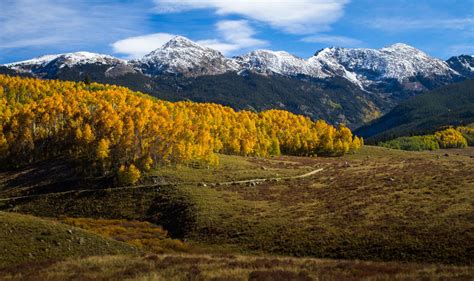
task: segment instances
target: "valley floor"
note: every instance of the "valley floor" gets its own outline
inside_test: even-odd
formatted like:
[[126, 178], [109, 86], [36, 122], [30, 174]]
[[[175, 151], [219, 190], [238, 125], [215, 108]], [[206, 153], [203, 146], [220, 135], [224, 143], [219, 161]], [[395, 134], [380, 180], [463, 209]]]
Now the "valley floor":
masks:
[[[386, 280], [425, 279], [449, 279], [470, 280], [474, 275], [471, 264], [474, 259], [472, 230], [474, 226], [474, 148], [428, 152], [409, 152], [366, 146], [358, 153], [336, 158], [302, 157], [245, 158], [236, 156], [220, 156], [221, 164], [218, 168], [181, 167], [165, 167], [149, 173], [139, 187], [103, 189], [102, 178], [77, 182], [66, 165], [33, 165], [22, 170], [0, 172], [0, 210], [58, 219], [77, 227], [83, 227], [87, 221], [72, 221], [67, 218], [103, 219], [89, 224], [88, 230], [112, 239], [119, 234], [101, 229], [100, 224], [111, 226], [105, 219], [145, 221], [161, 226], [168, 231], [170, 237], [184, 241], [186, 247], [177, 247], [178, 242], [159, 244], [162, 249], [156, 253], [145, 253], [131, 257], [120, 255], [85, 258], [72, 256], [69, 260], [42, 264], [25, 254], [26, 268], [7, 264], [0, 274], [15, 279], [22, 274], [49, 280], [73, 279], [82, 276], [92, 279], [113, 279], [119, 274], [140, 280], [160, 279], [174, 275], [176, 280], [189, 280], [189, 276], [197, 276], [197, 280], [209, 280], [218, 276], [228, 280], [351, 280], [367, 279]], [[144, 237], [125, 238], [119, 240], [135, 246], [143, 253], [146, 248], [132, 241]], [[286, 256], [329, 258], [333, 260], [284, 257]], [[248, 182], [263, 177], [266, 181]], [[112, 229], [127, 229], [126, 224]], [[296, 176], [318, 171], [305, 177]]]

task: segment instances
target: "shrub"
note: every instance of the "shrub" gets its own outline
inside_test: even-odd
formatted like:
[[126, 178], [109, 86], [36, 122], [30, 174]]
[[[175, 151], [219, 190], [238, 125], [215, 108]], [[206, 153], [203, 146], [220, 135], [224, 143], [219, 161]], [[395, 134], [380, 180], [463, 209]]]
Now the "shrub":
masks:
[[457, 130], [453, 128], [449, 128], [442, 131], [439, 131], [435, 133], [436, 140], [438, 141], [440, 147], [443, 148], [463, 148], [467, 147], [467, 141], [462, 134], [462, 133]]
[[385, 147], [393, 149], [405, 150], [410, 151], [436, 150], [440, 148], [437, 140], [434, 135], [426, 135], [424, 136], [401, 137], [393, 140], [381, 143], [378, 145]]
[[127, 243], [144, 250], [156, 253], [179, 252], [188, 252], [190, 249], [188, 245], [182, 241], [170, 238], [167, 231], [161, 227], [147, 222], [122, 220], [116, 219], [112, 220], [102, 219], [78, 218], [64, 218], [63, 222], [70, 225], [84, 229], [102, 236]]
[[119, 184], [124, 185], [132, 185], [137, 183], [141, 176], [141, 174], [139, 170], [135, 167], [136, 166], [132, 164], [127, 167], [123, 165], [119, 168], [118, 173], [118, 178]]
[[456, 129], [450, 128], [437, 132], [433, 135], [402, 137], [388, 141], [379, 143], [379, 146], [395, 149], [412, 151], [435, 150], [442, 148], [464, 148], [468, 145], [474, 145], [474, 128], [468, 127], [460, 127]]
[[472, 127], [458, 127], [457, 129], [463, 136], [466, 139], [469, 146], [474, 146], [474, 128]]

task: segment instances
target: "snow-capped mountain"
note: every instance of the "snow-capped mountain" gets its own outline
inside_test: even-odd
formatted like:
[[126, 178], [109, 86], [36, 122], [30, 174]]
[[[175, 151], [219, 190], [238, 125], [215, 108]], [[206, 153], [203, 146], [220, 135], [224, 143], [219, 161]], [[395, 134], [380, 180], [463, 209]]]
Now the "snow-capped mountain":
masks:
[[314, 59], [324, 63], [338, 67], [341, 65], [348, 71], [353, 73], [359, 77], [371, 80], [391, 79], [395, 79], [401, 82], [406, 81], [408, 78], [418, 76], [426, 77], [445, 76], [449, 77], [459, 75], [457, 72], [450, 68], [447, 63], [438, 59], [431, 57], [419, 50], [405, 44], [398, 43], [388, 47], [380, 49], [366, 49], [328, 48], [324, 49], [316, 54]]
[[454, 56], [447, 60], [448, 65], [453, 69], [465, 77], [474, 78], [474, 56], [470, 55], [461, 55], [459, 56]]
[[[333, 77], [341, 77], [362, 88], [367, 89], [381, 81], [396, 80], [401, 85], [412, 90], [423, 90], [432, 85], [440, 85], [463, 76], [472, 77], [474, 72], [472, 56], [465, 56], [453, 57], [447, 62], [431, 57], [416, 48], [400, 43], [381, 49], [366, 49], [360, 48], [354, 49], [333, 47], [320, 50], [313, 56], [308, 59], [299, 58], [284, 51], [256, 50], [244, 55], [228, 58], [218, 51], [201, 45], [181, 36], [176, 36], [167, 43], [141, 58], [129, 62], [106, 55], [82, 52], [43, 56], [35, 59], [4, 65], [7, 67], [21, 72], [42, 73], [52, 73], [66, 66], [70, 68], [76, 65], [96, 64], [112, 66], [116, 74], [128, 73], [134, 70], [153, 77], [168, 74], [195, 77], [206, 75], [218, 75], [229, 72], [239, 72], [248, 71], [263, 75], [277, 74], [292, 77], [303, 75], [321, 79]], [[442, 81], [430, 83], [426, 85], [416, 81], [416, 77], [429, 81]]]
[[397, 44], [381, 49], [354, 49], [333, 47], [320, 50], [313, 56], [306, 59], [297, 57], [284, 51], [257, 50], [243, 55], [230, 58], [211, 48], [203, 46], [179, 35], [140, 59], [127, 61], [106, 55], [82, 52], [43, 56], [35, 59], [0, 66], [0, 73], [12, 75], [20, 73], [40, 78], [80, 81], [93, 81], [121, 85], [167, 100], [180, 100], [189, 99], [195, 101], [220, 103], [239, 109], [263, 110], [273, 108], [285, 109], [298, 114], [304, 114], [316, 119], [323, 118], [334, 124], [343, 123], [355, 128], [387, 112], [400, 102], [418, 93], [474, 76], [472, 56], [461, 56], [452, 58], [446, 62], [429, 56], [421, 51], [404, 44]]
[[[448, 63], [432, 57], [417, 49], [407, 45], [398, 43], [382, 49], [353, 49], [332, 47], [323, 49], [307, 60], [296, 57], [286, 52], [281, 51], [277, 52], [265, 50], [257, 50], [243, 56], [235, 57], [236, 61], [240, 64], [241, 68], [259, 73], [266, 74], [274, 73], [283, 75], [294, 76], [302, 74], [317, 78], [342, 77], [363, 88], [379, 81], [390, 79], [396, 79], [400, 84], [407, 83], [412, 77], [422, 77], [428, 79], [437, 79], [441, 77], [450, 79], [461, 75], [455, 70], [451, 69]], [[418, 85], [418, 88], [423, 89], [424, 85]]]
[[126, 61], [107, 55], [88, 52], [80, 51], [82, 52], [67, 53], [63, 54], [51, 55], [47, 55], [32, 59], [23, 61], [6, 64], [4, 65], [10, 68], [17, 69], [22, 69], [36, 67], [44, 67], [49, 64], [54, 63], [60, 68], [67, 66], [71, 67], [72, 66], [80, 64], [107, 64], [126, 63]]
[[234, 60], [227, 58], [218, 51], [198, 44], [182, 36], [177, 36], [159, 48], [146, 55], [142, 58], [131, 62], [135, 67], [142, 70], [144, 74], [157, 75], [165, 73], [172, 74], [181, 74], [187, 76], [214, 75], [224, 73], [230, 71], [238, 71], [238, 65]]
[[256, 50], [242, 56], [234, 57], [234, 59], [239, 65], [241, 69], [248, 70], [262, 74], [270, 74], [274, 73], [289, 76], [295, 76], [301, 74], [321, 78], [325, 78], [332, 75], [323, 71], [321, 65], [318, 63], [310, 64], [308, 61], [290, 54], [284, 51]]
[[69, 53], [53, 55], [47, 55], [32, 59], [13, 63], [7, 64], [5, 66], [21, 73], [29, 73], [42, 78], [53, 78], [57, 76], [58, 72], [77, 67], [81, 67], [87, 65], [95, 65], [108, 66], [108, 70], [121, 66], [127, 66], [127, 61], [123, 60], [107, 55], [88, 52], [75, 52], [73, 53]]

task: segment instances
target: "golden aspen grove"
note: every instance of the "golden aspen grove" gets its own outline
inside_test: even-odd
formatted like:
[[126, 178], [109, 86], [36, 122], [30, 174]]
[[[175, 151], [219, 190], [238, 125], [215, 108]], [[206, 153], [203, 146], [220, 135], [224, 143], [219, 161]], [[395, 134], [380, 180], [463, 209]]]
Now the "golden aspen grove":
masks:
[[94, 83], [90, 84], [15, 77], [0, 74], [0, 155], [3, 163], [16, 166], [55, 157], [66, 156], [87, 164], [89, 172], [132, 178], [132, 182], [144, 171], [163, 165], [197, 163], [205, 165], [218, 165], [217, 153], [264, 157], [282, 154], [306, 156], [325, 155], [340, 155], [359, 149], [363, 144], [363, 140], [357, 137], [344, 125], [337, 128], [321, 120], [315, 122], [306, 117], [279, 110], [272, 110], [256, 113], [245, 111], [236, 112], [231, 108], [215, 104], [186, 102], [166, 102], [122, 87]]

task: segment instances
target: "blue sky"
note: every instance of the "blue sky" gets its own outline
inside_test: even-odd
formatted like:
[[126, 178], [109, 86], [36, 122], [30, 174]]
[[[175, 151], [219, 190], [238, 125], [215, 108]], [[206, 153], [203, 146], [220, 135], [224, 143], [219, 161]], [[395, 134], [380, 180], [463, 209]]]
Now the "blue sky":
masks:
[[88, 51], [108, 54], [123, 58], [134, 58], [139, 57], [157, 48], [175, 35], [185, 36], [200, 43], [217, 49], [229, 56], [242, 54], [254, 49], [263, 48], [275, 50], [285, 50], [295, 55], [306, 58], [322, 48], [331, 46], [379, 48], [400, 42], [406, 43], [422, 50], [433, 56], [444, 59], [453, 55], [474, 53], [474, 0], [276, 0], [113, 0], [0, 0], [0, 64], [32, 58], [40, 55], [80, 51]]

